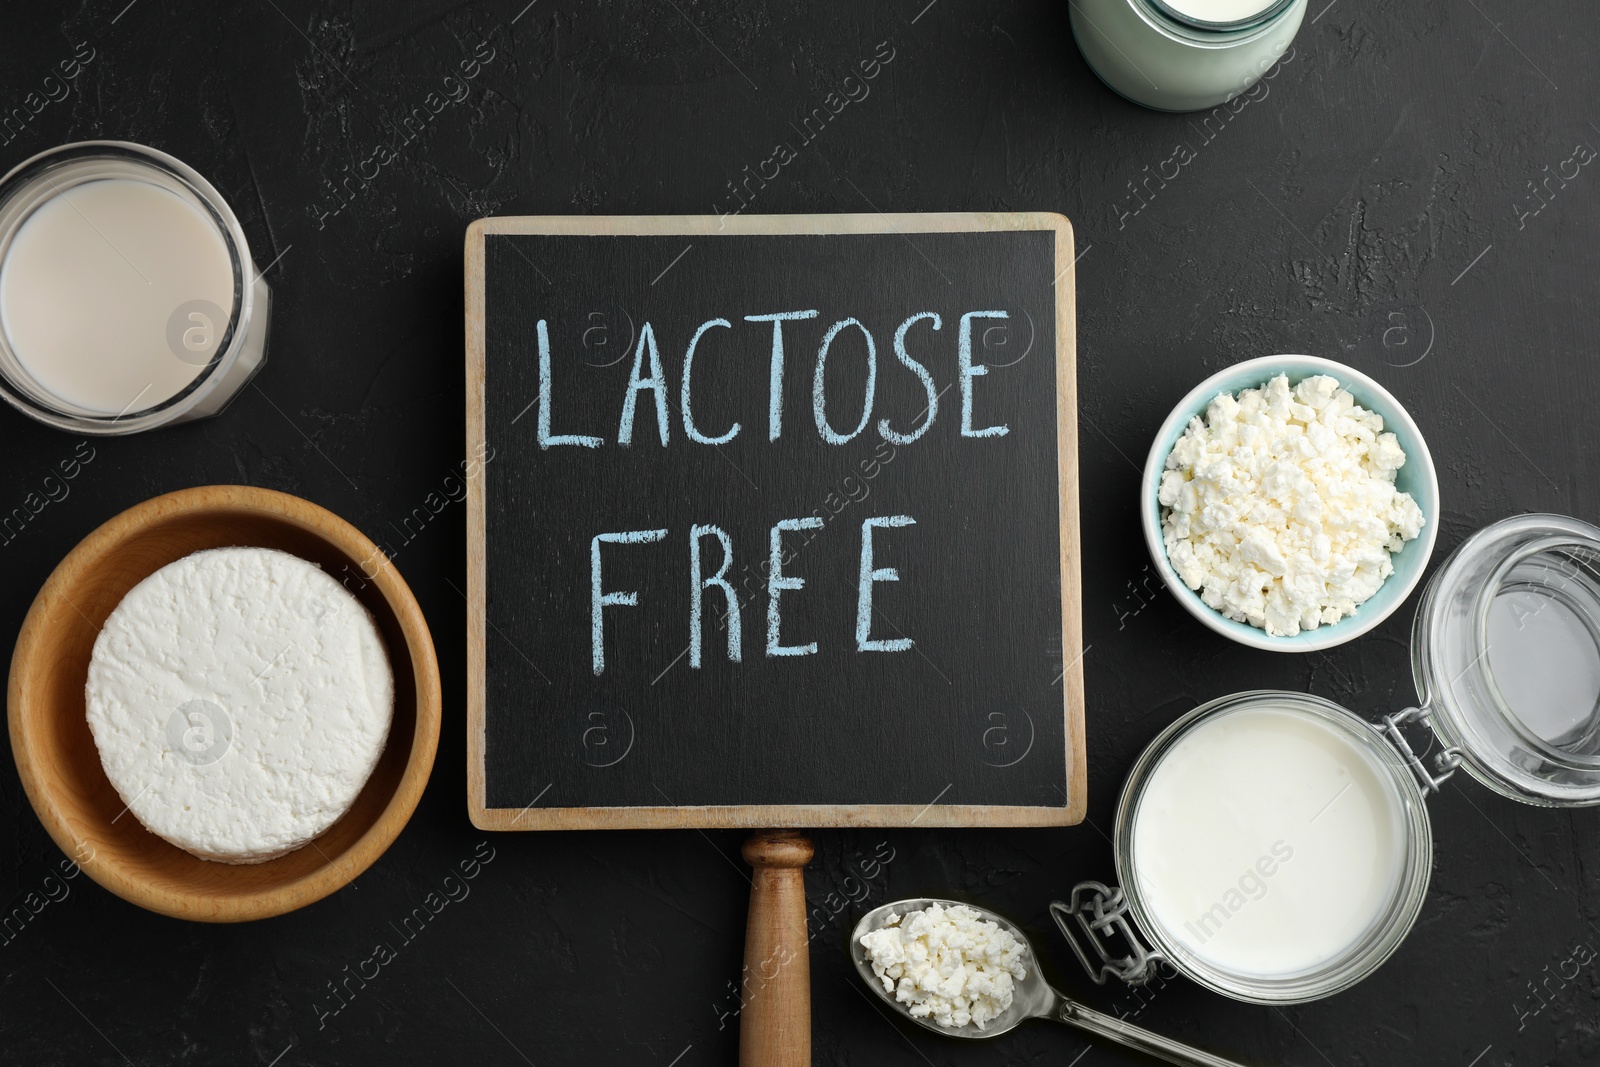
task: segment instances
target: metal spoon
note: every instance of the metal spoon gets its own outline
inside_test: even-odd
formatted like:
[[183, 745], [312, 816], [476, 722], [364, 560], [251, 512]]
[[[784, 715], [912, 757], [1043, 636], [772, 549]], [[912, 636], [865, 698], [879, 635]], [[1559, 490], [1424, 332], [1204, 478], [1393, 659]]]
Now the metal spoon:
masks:
[[[1113, 1042], [1183, 1067], [1243, 1067], [1238, 1063], [1161, 1036], [1075, 1002], [1051, 987], [1041, 974], [1033, 949], [1023, 931], [1000, 915], [962, 902], [932, 899], [908, 899], [885, 904], [864, 915], [850, 933], [849, 952], [863, 981], [882, 1001], [913, 1022], [941, 1034], [958, 1038], [987, 1039], [1006, 1033], [1027, 1019], [1046, 1018], [1071, 1025]], [[890, 913], [902, 915], [925, 909], [934, 903], [946, 908], [958, 905], [970, 908], [1012, 934], [1023, 945], [1026, 977], [1016, 983], [1012, 1004], [981, 1032], [976, 1026], [944, 1027], [930, 1018], [910, 1016], [908, 1006], [897, 1001], [873, 971], [869, 954], [860, 944], [862, 934], [883, 928]]]

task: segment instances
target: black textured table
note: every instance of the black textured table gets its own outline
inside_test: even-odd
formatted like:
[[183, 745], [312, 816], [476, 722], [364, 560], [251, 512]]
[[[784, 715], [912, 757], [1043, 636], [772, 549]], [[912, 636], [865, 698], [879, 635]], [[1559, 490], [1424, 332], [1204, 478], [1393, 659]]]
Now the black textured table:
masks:
[[[1240, 648], [1202, 628], [1157, 587], [1137, 528], [1138, 465], [1168, 407], [1209, 371], [1251, 355], [1298, 351], [1334, 357], [1374, 375], [1413, 411], [1436, 455], [1445, 507], [1434, 566], [1472, 530], [1511, 513], [1546, 509], [1598, 521], [1594, 280], [1600, 261], [1600, 126], [1600, 17], [1582, 1], [1385, 4], [1319, 0], [1267, 88], [1207, 118], [1140, 111], [1101, 87], [1075, 53], [1063, 3], [838, 5], [459, 3], [209, 5], [93, 0], [68, 13], [12, 4], [0, 67], [0, 168], [61, 142], [111, 136], [167, 149], [208, 176], [237, 210], [274, 293], [269, 365], [220, 419], [104, 442], [70, 483], [45, 482], [78, 441], [1, 411], [0, 513], [15, 517], [0, 539], [0, 635], [9, 643], [43, 577], [77, 539], [123, 507], [180, 486], [236, 481], [294, 492], [329, 507], [387, 545], [429, 615], [442, 661], [447, 720], [431, 785], [407, 831], [357, 883], [295, 915], [239, 927], [188, 924], [141, 912], [88, 881], [57, 879], [62, 857], [31, 813], [9, 759], [0, 773], [6, 827], [0, 833], [0, 1061], [22, 1064], [732, 1064], [747, 882], [728, 832], [481, 834], [465, 817], [463, 506], [425, 509], [464, 460], [461, 247], [466, 223], [487, 214], [1060, 210], [1076, 224], [1090, 821], [1065, 830], [823, 832], [806, 879], [813, 909], [813, 1032], [819, 1064], [1139, 1063], [1042, 1022], [985, 1045], [901, 1029], [855, 985], [841, 946], [860, 899], [962, 894], [1016, 917], [1037, 934], [1049, 974], [1096, 1005], [1243, 1060], [1263, 1064], [1585, 1064], [1600, 1061], [1600, 969], [1596, 969], [1600, 811], [1546, 811], [1505, 801], [1460, 776], [1430, 803], [1437, 843], [1432, 888], [1421, 922], [1376, 976], [1332, 1000], [1281, 1010], [1230, 1002], [1179, 979], [1141, 998], [1089, 985], [1049, 926], [1046, 906], [1078, 880], [1113, 876], [1109, 833], [1120, 779], [1143, 744], [1177, 715], [1209, 697], [1259, 686], [1309, 690], [1368, 713], [1409, 703], [1408, 607], [1370, 636], [1326, 655], [1277, 655]], [[491, 857], [460, 899], [406, 928], [413, 907], [474, 853]], [[873, 58], [882, 65], [864, 93], [843, 80]]]

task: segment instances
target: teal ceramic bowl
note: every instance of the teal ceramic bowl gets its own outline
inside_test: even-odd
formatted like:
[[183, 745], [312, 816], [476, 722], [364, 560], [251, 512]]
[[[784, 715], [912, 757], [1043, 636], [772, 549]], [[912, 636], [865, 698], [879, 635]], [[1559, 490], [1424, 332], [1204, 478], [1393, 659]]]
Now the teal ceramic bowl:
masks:
[[[1204, 625], [1244, 645], [1280, 652], [1309, 652], [1337, 646], [1370, 631], [1399, 608], [1421, 580], [1434, 547], [1440, 514], [1438, 481], [1431, 455], [1417, 425], [1401, 404], [1375, 380], [1353, 368], [1328, 359], [1302, 355], [1275, 355], [1240, 362], [1204, 380], [1180, 401], [1158, 431], [1147, 458], [1142, 485], [1141, 511], [1144, 534], [1153, 562], [1172, 595]], [[1393, 556], [1394, 574], [1350, 617], [1291, 637], [1278, 637], [1242, 622], [1232, 621], [1204, 603], [1199, 594], [1186, 586], [1168, 561], [1162, 536], [1158, 486], [1165, 461], [1192, 417], [1202, 415], [1215, 396], [1260, 386], [1280, 373], [1287, 374], [1291, 385], [1317, 374], [1331, 375], [1350, 391], [1357, 403], [1382, 416], [1386, 430], [1395, 433], [1407, 458], [1396, 479], [1397, 488], [1412, 495], [1426, 519], [1421, 534]]]

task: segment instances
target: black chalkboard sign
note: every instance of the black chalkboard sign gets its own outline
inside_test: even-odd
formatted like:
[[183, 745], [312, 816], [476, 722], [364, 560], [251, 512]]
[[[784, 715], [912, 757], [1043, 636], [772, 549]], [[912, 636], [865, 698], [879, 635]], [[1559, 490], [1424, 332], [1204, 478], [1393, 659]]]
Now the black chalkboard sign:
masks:
[[1085, 802], [1079, 620], [1072, 238], [1066, 219], [1043, 214], [483, 219], [469, 228], [466, 251], [469, 457], [469, 804], [475, 824], [492, 829], [712, 825], [1040, 825], [1078, 822]]

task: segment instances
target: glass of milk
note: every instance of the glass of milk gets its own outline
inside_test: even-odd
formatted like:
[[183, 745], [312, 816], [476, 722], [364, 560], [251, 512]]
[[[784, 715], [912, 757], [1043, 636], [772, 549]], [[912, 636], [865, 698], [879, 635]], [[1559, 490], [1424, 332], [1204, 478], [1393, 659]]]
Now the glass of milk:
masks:
[[1127, 99], [1153, 109], [1180, 112], [1207, 109], [1229, 101], [1255, 84], [1289, 48], [1307, 8], [1307, 0], [1070, 0], [1070, 16], [1075, 39], [1086, 61], [1104, 83]]
[[[1257, 1004], [1300, 1003], [1337, 993], [1368, 976], [1398, 948], [1418, 918], [1427, 893], [1433, 840], [1425, 802], [1459, 768], [1502, 796], [1545, 808], [1600, 806], [1600, 528], [1563, 516], [1530, 513], [1497, 522], [1468, 537], [1430, 579], [1418, 604], [1410, 645], [1419, 704], [1372, 722], [1310, 693], [1260, 691], [1230, 695], [1195, 708], [1158, 735], [1135, 762], [1121, 793], [1115, 835], [1118, 888], [1087, 881], [1074, 888], [1072, 903], [1051, 905], [1058, 923], [1092, 976], [1143, 984], [1162, 964], [1217, 992]], [[1113, 930], [1130, 952], [1104, 945]]]
[[0, 393], [12, 406], [43, 423], [81, 434], [126, 434], [218, 414], [265, 361], [270, 292], [253, 264], [240, 223], [215, 188], [189, 166], [158, 150], [126, 142], [102, 141], [71, 144], [36, 155], [0, 178]]

